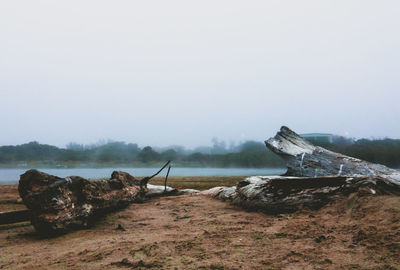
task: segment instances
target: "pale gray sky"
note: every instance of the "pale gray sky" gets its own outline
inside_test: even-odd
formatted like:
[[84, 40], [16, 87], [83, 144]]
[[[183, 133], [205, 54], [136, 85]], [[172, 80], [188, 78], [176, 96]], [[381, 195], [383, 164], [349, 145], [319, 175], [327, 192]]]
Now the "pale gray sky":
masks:
[[2, 0], [0, 4], [0, 145], [25, 143], [32, 140], [62, 146], [69, 142], [92, 143], [104, 138], [157, 146], [178, 144], [190, 147], [209, 144], [212, 137], [228, 141], [241, 141], [246, 139], [263, 140], [275, 134], [281, 125], [287, 125], [298, 132], [327, 132], [354, 137], [389, 137], [400, 138], [400, 31], [400, 1], [337, 0], [333, 1], [277, 1], [223, 1], [153, 0], [139, 1], [34, 1]]

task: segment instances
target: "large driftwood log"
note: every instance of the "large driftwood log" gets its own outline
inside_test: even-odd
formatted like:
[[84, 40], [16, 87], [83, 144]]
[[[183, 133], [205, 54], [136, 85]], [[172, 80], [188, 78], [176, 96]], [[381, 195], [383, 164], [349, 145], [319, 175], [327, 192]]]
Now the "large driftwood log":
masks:
[[268, 139], [265, 143], [267, 147], [286, 161], [288, 169], [286, 175], [291, 176], [314, 177], [330, 175], [353, 175], [376, 176], [381, 177], [400, 186], [400, 172], [382, 165], [368, 162], [341, 154], [327, 150], [321, 147], [315, 146], [310, 143], [288, 128], [283, 126], [275, 137]]
[[107, 180], [92, 181], [76, 176], [61, 178], [35, 170], [30, 170], [21, 175], [18, 188], [21, 197], [24, 203], [31, 211], [31, 221], [36, 230], [42, 233], [48, 233], [88, 226], [95, 217], [105, 212], [116, 208], [125, 206], [133, 202], [139, 202], [143, 201], [146, 190], [146, 184], [124, 172], [113, 172], [111, 179]]
[[239, 182], [236, 187], [218, 187], [202, 192], [202, 193], [224, 201], [230, 201], [234, 204], [250, 210], [260, 210], [265, 212], [274, 214], [278, 213], [293, 212], [300, 208], [305, 207], [312, 209], [317, 209], [332, 201], [334, 201], [353, 192], [361, 192], [364, 194], [395, 194], [400, 195], [400, 187], [380, 177], [373, 177], [363, 176], [355, 177], [333, 176], [326, 176], [314, 178], [304, 177], [270, 176], [253, 176], [245, 179]]
[[250, 209], [274, 213], [290, 212], [304, 206], [313, 209], [317, 209], [330, 202], [356, 191], [369, 194], [391, 194], [400, 195], [400, 172], [378, 164], [374, 164], [327, 150], [321, 147], [314, 146], [286, 127], [282, 127], [275, 137], [266, 141], [267, 147], [284, 159], [287, 163], [288, 170], [285, 176], [275, 176], [267, 177], [259, 176], [251, 177], [239, 182], [236, 187], [218, 187], [202, 192], [216, 198], [230, 201], [237, 205]]
[[[75, 176], [61, 178], [35, 170], [30, 170], [21, 175], [18, 188], [21, 197], [24, 203], [31, 211], [31, 221], [36, 230], [43, 233], [61, 232], [76, 228], [85, 227], [89, 225], [100, 215], [112, 210], [126, 206], [131, 203], [136, 202], [142, 202], [145, 198], [149, 190], [146, 183], [155, 175], [141, 179], [137, 179], [126, 172], [116, 171], [112, 173], [111, 179], [105, 180], [90, 181], [81, 177]], [[156, 196], [162, 194], [177, 194], [183, 192], [170, 188], [164, 192], [164, 187], [156, 188], [158, 186], [152, 186], [151, 196]]]

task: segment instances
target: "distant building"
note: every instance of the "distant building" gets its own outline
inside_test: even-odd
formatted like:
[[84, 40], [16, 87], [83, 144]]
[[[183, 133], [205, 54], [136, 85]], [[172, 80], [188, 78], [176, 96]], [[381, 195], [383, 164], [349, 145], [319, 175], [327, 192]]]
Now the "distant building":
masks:
[[304, 138], [309, 140], [313, 140], [323, 142], [333, 143], [333, 136], [332, 134], [324, 133], [308, 133], [306, 134], [300, 134], [300, 136]]

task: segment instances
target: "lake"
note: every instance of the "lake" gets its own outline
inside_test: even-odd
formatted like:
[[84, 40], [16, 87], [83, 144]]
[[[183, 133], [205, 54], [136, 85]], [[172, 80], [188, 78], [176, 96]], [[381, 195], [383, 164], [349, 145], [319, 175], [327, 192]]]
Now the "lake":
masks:
[[[279, 175], [286, 172], [286, 168], [182, 168], [176, 167], [178, 168], [171, 168], [170, 176], [242, 176], [265, 175]], [[72, 176], [79, 176], [90, 179], [103, 178], [109, 178], [114, 170], [119, 170], [127, 172], [136, 177], [150, 176], [159, 170], [159, 168], [70, 168], [64, 169], [39, 169], [44, 172], [61, 177]], [[19, 180], [20, 175], [24, 173], [27, 169], [0, 169], [0, 185], [9, 184], [17, 184]], [[165, 176], [167, 170], [166, 169], [158, 176]]]

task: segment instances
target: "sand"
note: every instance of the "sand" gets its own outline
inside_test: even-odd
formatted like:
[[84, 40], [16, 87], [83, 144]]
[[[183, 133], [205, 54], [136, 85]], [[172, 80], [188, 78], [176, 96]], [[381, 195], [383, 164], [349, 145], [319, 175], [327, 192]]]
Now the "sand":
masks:
[[[172, 197], [154, 198], [142, 204], [133, 204], [118, 212], [110, 214], [97, 222], [95, 226], [89, 229], [75, 231], [53, 238], [43, 238], [36, 234], [29, 222], [0, 226], [0, 269], [117, 269], [122, 268], [149, 269], [400, 269], [400, 197], [392, 196], [368, 196], [360, 194], [353, 194], [349, 197], [315, 211], [304, 209], [295, 213], [273, 216], [257, 212], [248, 212], [224, 202], [201, 195], [188, 195]], [[0, 186], [0, 211], [20, 209], [24, 208], [17, 196], [16, 186]]]

